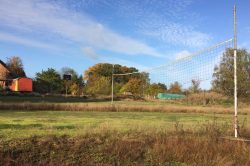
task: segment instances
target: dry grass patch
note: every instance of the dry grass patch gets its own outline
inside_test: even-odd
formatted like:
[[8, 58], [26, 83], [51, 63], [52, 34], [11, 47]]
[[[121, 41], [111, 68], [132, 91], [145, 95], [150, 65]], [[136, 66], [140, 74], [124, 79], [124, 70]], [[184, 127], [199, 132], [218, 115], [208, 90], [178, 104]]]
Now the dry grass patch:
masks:
[[97, 134], [90, 133], [83, 136], [77, 137], [59, 136], [33, 137], [25, 139], [18, 139], [6, 141], [0, 141], [0, 165], [224, 165], [228, 166], [235, 165], [250, 165], [250, 144], [245, 142], [229, 141], [231, 140], [220, 139], [221, 135], [217, 131], [213, 131], [210, 127], [209, 131], [203, 132], [181, 131], [152, 133], [132, 132], [125, 133], [111, 132], [105, 132]]
[[[56, 110], [65, 111], [89, 111], [112, 112], [178, 112], [183, 113], [187, 112], [200, 113], [215, 113], [232, 114], [233, 112], [233, 107], [227, 107], [219, 105], [207, 106], [198, 106], [182, 105], [164, 104], [166, 105], [160, 104], [148, 104], [142, 103], [135, 105], [132, 104], [134, 103], [119, 103], [112, 105], [109, 103], [32, 103], [27, 102], [23, 103], [0, 103], [0, 110], [53, 110], [58, 111]], [[239, 113], [242, 114], [246, 114], [250, 113], [250, 108], [249, 106], [239, 107]]]

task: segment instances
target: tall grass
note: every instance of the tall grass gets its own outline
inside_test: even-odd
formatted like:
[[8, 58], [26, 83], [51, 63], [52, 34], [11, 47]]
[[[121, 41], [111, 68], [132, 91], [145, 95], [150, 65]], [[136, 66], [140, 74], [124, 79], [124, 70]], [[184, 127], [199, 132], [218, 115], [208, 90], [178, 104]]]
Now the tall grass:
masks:
[[[0, 110], [23, 110], [27, 111], [32, 110], [48, 110], [75, 111], [89, 111], [112, 112], [177, 112], [184, 113], [188, 112], [201, 113], [211, 113], [232, 114], [233, 112], [233, 107], [225, 107], [217, 105], [209, 106], [203, 107], [205, 106], [198, 106], [176, 105], [171, 104], [167, 105], [157, 104], [147, 105], [143, 104], [133, 105], [133, 102], [128, 102], [120, 104], [111, 105], [110, 103], [54, 103], [35, 103], [26, 102], [22, 103], [0, 103]], [[240, 108], [239, 111], [240, 114], [246, 114], [250, 113], [250, 107], [246, 106], [247, 107]]]
[[[177, 125], [176, 130], [171, 132], [158, 132], [150, 131], [146, 132], [136, 131], [129, 131], [126, 133], [121, 133], [114, 131], [105, 131], [97, 134], [89, 132], [83, 136], [75, 137], [59, 136], [34, 137], [23, 139], [18, 139], [6, 141], [0, 140], [0, 165], [212, 165], [226, 166], [237, 165], [250, 165], [250, 145], [248, 142], [224, 139], [220, 136], [225, 135], [225, 131], [212, 123], [202, 128], [198, 131], [184, 130]], [[250, 132], [248, 129], [248, 135]]]
[[186, 98], [181, 101], [185, 102], [185, 100], [188, 104], [197, 105], [213, 105], [217, 104], [224, 105], [233, 105], [233, 100], [230, 99], [230, 98], [218, 93], [214, 92], [200, 92], [198, 93], [194, 93], [186, 96]]

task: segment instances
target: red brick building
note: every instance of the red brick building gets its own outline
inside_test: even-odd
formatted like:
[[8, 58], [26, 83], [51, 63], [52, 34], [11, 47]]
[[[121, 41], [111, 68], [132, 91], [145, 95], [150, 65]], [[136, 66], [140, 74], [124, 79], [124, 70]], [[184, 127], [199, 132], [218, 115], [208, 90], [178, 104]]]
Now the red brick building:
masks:
[[10, 73], [6, 65], [3, 61], [0, 60], [0, 87], [3, 88], [6, 86], [6, 81], [9, 74]]

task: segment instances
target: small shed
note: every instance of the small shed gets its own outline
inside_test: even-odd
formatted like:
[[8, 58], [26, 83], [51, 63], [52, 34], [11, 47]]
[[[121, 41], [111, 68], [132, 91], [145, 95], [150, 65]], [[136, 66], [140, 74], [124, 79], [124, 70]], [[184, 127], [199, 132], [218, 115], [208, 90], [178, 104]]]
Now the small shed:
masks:
[[19, 78], [13, 79], [9, 87], [11, 91], [20, 92], [32, 92], [33, 88], [33, 83], [31, 78], [21, 77]]
[[157, 97], [158, 99], [167, 100], [172, 100], [181, 99], [185, 98], [185, 95], [179, 94], [164, 93], [158, 93]]

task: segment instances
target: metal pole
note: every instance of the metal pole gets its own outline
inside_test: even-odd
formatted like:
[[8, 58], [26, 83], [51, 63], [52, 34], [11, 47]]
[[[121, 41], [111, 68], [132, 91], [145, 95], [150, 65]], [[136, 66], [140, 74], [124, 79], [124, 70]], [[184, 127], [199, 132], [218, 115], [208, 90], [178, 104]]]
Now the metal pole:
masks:
[[238, 136], [238, 116], [237, 118], [238, 111], [237, 107], [238, 103], [237, 98], [237, 28], [236, 24], [237, 26], [236, 17], [236, 5], [234, 5], [234, 111], [235, 113], [234, 118], [234, 122], [235, 138], [239, 137]]
[[112, 106], [113, 104], [114, 92], [113, 93], [114, 89], [114, 65], [113, 63], [112, 76], [112, 88], [111, 101]]

